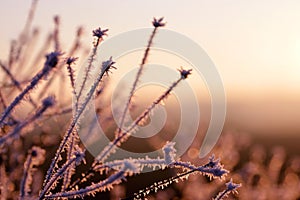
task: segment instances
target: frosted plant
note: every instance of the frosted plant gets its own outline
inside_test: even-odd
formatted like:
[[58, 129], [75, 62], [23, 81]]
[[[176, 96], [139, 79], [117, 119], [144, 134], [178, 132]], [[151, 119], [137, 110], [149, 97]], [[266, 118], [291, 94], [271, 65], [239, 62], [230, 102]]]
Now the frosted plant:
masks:
[[135, 91], [142, 74], [144, 67], [145, 63], [146, 65], [147, 60], [150, 50], [150, 48], [153, 42], [153, 40], [156, 34], [159, 27], [162, 27], [166, 24], [162, 22], [163, 20], [163, 18], [157, 19], [155, 17], [152, 23], [154, 27], [154, 28], [151, 34], [145, 51], [143, 56], [142, 61], [139, 68], [135, 79], [131, 89], [129, 95], [127, 102], [126, 102], [124, 110], [121, 117], [119, 127], [116, 132], [116, 137], [119, 137], [120, 133], [121, 135], [122, 130], [125, 120], [126, 115], [128, 111]]
[[38, 84], [40, 80], [49, 74], [52, 69], [57, 65], [59, 59], [58, 57], [62, 54], [59, 52], [52, 52], [46, 56], [46, 61], [42, 70], [34, 76], [29, 84], [14, 100], [5, 110], [0, 118], [0, 127], [4, 127], [2, 126], [6, 123], [4, 121], [9, 115], [16, 106], [19, 105], [20, 102], [25, 96], [26, 95]]
[[[176, 157], [175, 143], [167, 141], [163, 146], [161, 156], [153, 158], [147, 156], [139, 158], [124, 157], [123, 159], [108, 161], [109, 156], [113, 154], [139, 129], [139, 125], [143, 124], [156, 107], [169, 96], [172, 90], [192, 75], [192, 70], [181, 67], [178, 74], [178, 78], [171, 83], [168, 88], [151, 103], [146, 108], [132, 123], [126, 126], [126, 117], [133, 102], [135, 92], [139, 85], [150, 54], [151, 48], [159, 29], [166, 25], [163, 18], [154, 18], [152, 22], [153, 28], [149, 38], [137, 73], [119, 119], [119, 126], [114, 131], [114, 137], [91, 162], [86, 162], [87, 157], [85, 147], [81, 144], [78, 133], [80, 122], [93, 99], [97, 97], [101, 101], [101, 94], [105, 89], [103, 81], [111, 69], [115, 69], [112, 57], [101, 63], [100, 70], [95, 76], [91, 76], [94, 68], [101, 43], [107, 35], [108, 29], [97, 28], [92, 32], [95, 40], [92, 46], [82, 79], [78, 80], [75, 68], [77, 59], [74, 55], [81, 46], [80, 38], [82, 34], [82, 28], [78, 28], [74, 42], [69, 51], [64, 52], [60, 36], [60, 16], [54, 16], [54, 29], [46, 39], [45, 43], [32, 62], [34, 66], [39, 66], [41, 55], [46, 55], [46, 60], [39, 72], [23, 74], [22, 78], [13, 71], [15, 66], [22, 66], [26, 64], [27, 56], [32, 52], [25, 52], [34, 42], [37, 31], [31, 35], [31, 25], [38, 0], [33, 0], [26, 24], [20, 38], [12, 42], [8, 62], [0, 62], [1, 69], [4, 73], [4, 77], [8, 77], [11, 83], [1, 83], [0, 94], [1, 111], [0, 120], [0, 190], [3, 199], [15, 198], [24, 199], [46, 199], [81, 198], [110, 190], [115, 186], [125, 182], [130, 176], [137, 176], [147, 168], [153, 170], [162, 169], [172, 169], [176, 174], [169, 178], [160, 180], [134, 193], [128, 195], [127, 199], [142, 199], [151, 194], [163, 189], [178, 181], [187, 179], [191, 174], [200, 174], [215, 179], [223, 180], [229, 172], [224, 168], [219, 159], [211, 156], [206, 164], [198, 166], [186, 161], [182, 161]], [[75, 100], [75, 104], [70, 122], [67, 127], [52, 159], [47, 164], [46, 156], [51, 155], [46, 151], [48, 138], [44, 135], [35, 137], [31, 132], [29, 127], [50, 128], [54, 132], [57, 127], [47, 124], [46, 120], [53, 120], [53, 117], [71, 113], [72, 109], [58, 99], [59, 95], [53, 94], [49, 91], [58, 78], [60, 87], [65, 84], [64, 80], [67, 75], [62, 72], [64, 65], [69, 78], [69, 83]], [[49, 167], [42, 182], [38, 187], [34, 185], [33, 177], [38, 177], [37, 168], [45, 162]], [[222, 199], [230, 193], [235, 192], [240, 185], [231, 181], [226, 184], [226, 189], [218, 194], [214, 199]], [[23, 105], [27, 100], [33, 108], [29, 113], [21, 117], [12, 112]], [[8, 185], [13, 185], [17, 176], [22, 174], [19, 179], [20, 191], [16, 194], [9, 194], [10, 187], [2, 187]], [[12, 174], [7, 173], [11, 170], [6, 166], [18, 166], [21, 162], [22, 167], [15, 167]], [[43, 149], [35, 145], [37, 140], [42, 140]], [[26, 143], [27, 136], [32, 138], [32, 144]], [[100, 180], [93, 182], [96, 175], [102, 175]], [[29, 151], [27, 156], [21, 149], [26, 147]], [[43, 99], [40, 106], [36, 99]], [[76, 81], [80, 83], [76, 91]], [[29, 71], [33, 66], [28, 65]], [[48, 51], [52, 47], [54, 51]]]
[[[181, 67], [179, 71], [179, 78], [170, 85], [165, 92], [150, 104], [127, 128], [123, 128], [126, 114], [132, 101], [133, 94], [138, 85], [145, 64], [155, 35], [158, 27], [164, 26], [163, 18], [153, 20], [154, 29], [149, 40], [139, 69], [132, 87], [121, 118], [120, 125], [116, 130], [114, 140], [107, 145], [99, 154], [95, 159], [89, 170], [81, 175], [82, 176], [72, 183], [72, 175], [76, 169], [72, 169], [72, 173], [69, 173], [70, 168], [76, 168], [75, 160], [79, 163], [82, 161], [83, 153], [81, 159], [76, 159], [78, 151], [82, 151], [80, 147], [76, 145], [74, 146], [74, 141], [78, 142], [77, 129], [81, 115], [84, 111], [87, 105], [95, 95], [95, 91], [105, 73], [112, 67], [114, 63], [111, 59], [102, 63], [101, 71], [87, 93], [86, 97], [83, 101], [79, 101], [81, 95], [89, 72], [93, 63], [97, 47], [103, 36], [107, 30], [96, 29], [93, 34], [97, 39], [92, 50], [82, 84], [76, 97], [77, 101], [72, 121], [59, 147], [47, 173], [42, 190], [39, 197], [41, 199], [66, 198], [83, 197], [87, 195], [94, 195], [98, 192], [109, 190], [122, 182], [128, 177], [141, 173], [144, 168], [156, 169], [175, 168], [183, 171], [171, 178], [157, 182], [141, 191], [128, 198], [138, 199], [143, 198], [152, 192], [155, 192], [168, 186], [172, 183], [187, 178], [190, 174], [197, 173], [213, 178], [223, 179], [228, 172], [224, 169], [219, 160], [215, 160], [213, 155], [210, 159], [208, 163], [202, 166], [196, 166], [188, 162], [184, 162], [176, 159], [176, 151], [174, 142], [167, 142], [163, 148], [164, 158], [150, 158], [148, 157], [135, 159], [131, 158], [126, 158], [109, 162], [104, 162], [108, 157], [117, 150], [117, 147], [122, 145], [137, 130], [139, 126], [147, 117], [154, 108], [162, 101], [167, 98], [171, 91], [182, 81], [188, 78], [192, 70], [186, 70]], [[107, 174], [107, 178], [97, 183], [90, 184], [90, 180], [96, 173]], [[231, 189], [232, 184], [228, 184], [227, 190], [216, 197], [221, 199], [228, 193], [235, 190], [238, 186]], [[58, 184], [60, 177], [64, 177], [63, 186], [60, 192], [52, 193]], [[74, 60], [70, 57], [67, 61], [71, 84], [74, 79], [70, 65]], [[59, 166], [59, 161], [62, 160], [62, 153], [67, 149], [67, 155], [65, 163]], [[85, 181], [86, 185], [82, 187], [81, 186]], [[75, 150], [70, 150], [75, 146]]]
[[75, 96], [76, 98], [76, 109], [78, 109], [79, 103], [81, 99], [80, 99], [82, 95], [84, 89], [86, 89], [86, 83], [89, 77], [89, 73], [91, 73], [92, 68], [97, 52], [98, 47], [101, 41], [103, 41], [103, 36], [106, 36], [107, 34], [108, 29], [101, 30], [100, 26], [99, 28], [93, 31], [93, 35], [96, 39], [93, 46], [91, 55], [90, 55], [87, 66], [85, 70], [85, 73], [83, 78], [82, 83], [79, 88], [80, 88], [78, 92], [74, 93], [77, 94], [77, 93], [79, 94]]
[[48, 108], [53, 106], [54, 104], [54, 97], [51, 96], [43, 100], [42, 105], [36, 112], [33, 116], [31, 116], [27, 119], [26, 119], [22, 122], [18, 123], [14, 129], [9, 133], [5, 135], [0, 138], [0, 146], [6, 143], [7, 144], [8, 144], [12, 141], [8, 141], [18, 137], [22, 129], [29, 125], [33, 122], [41, 117], [41, 116]]
[[[91, 87], [83, 103], [78, 109], [75, 113], [73, 118], [67, 131], [66, 132], [64, 137], [60, 144], [60, 145], [56, 152], [54, 159], [53, 159], [49, 169], [48, 170], [44, 183], [44, 185], [47, 185], [49, 181], [55, 172], [58, 167], [58, 163], [61, 159], [61, 155], [65, 149], [67, 149], [72, 135], [75, 135], [76, 131], [76, 127], [78, 123], [80, 117], [87, 105], [90, 100], [91, 100], [96, 89], [104, 74], [111, 68], [114, 63], [111, 59], [109, 61], [103, 62], [101, 71], [94, 83]], [[41, 192], [40, 198], [43, 198], [45, 194]]]

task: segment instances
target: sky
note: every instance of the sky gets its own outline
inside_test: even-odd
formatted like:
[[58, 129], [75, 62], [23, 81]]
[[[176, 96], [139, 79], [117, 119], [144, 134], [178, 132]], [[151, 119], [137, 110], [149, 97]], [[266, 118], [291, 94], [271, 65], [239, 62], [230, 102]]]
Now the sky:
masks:
[[[300, 1], [273, 1], [269, 0], [261, 1], [239, 1], [235, 0], [207, 1], [172, 1], [168, 0], [162, 1], [144, 1], [132, 0], [122, 1], [118, 0], [104, 1], [89, 0], [85, 1], [77, 0], [70, 1], [64, 0], [41, 0], [38, 4], [34, 25], [39, 27], [44, 34], [53, 28], [52, 17], [56, 14], [61, 15], [62, 25], [61, 34], [67, 44], [73, 37], [76, 27], [82, 25], [86, 28], [87, 44], [91, 41], [89, 34], [96, 26], [108, 27], [112, 36], [126, 31], [149, 26], [149, 22], [153, 16], [164, 16], [167, 22], [167, 28], [181, 33], [189, 37], [199, 44], [210, 56], [222, 74], [225, 84], [232, 85], [239, 85], [243, 88], [248, 86], [288, 89], [299, 88], [300, 64]], [[16, 38], [23, 27], [31, 1], [27, 0], [2, 0], [0, 4], [0, 11], [2, 16], [0, 20], [1, 27], [1, 51], [6, 53], [11, 39]]]
[[[277, 120], [282, 120], [283, 116], [292, 118], [292, 125], [296, 127], [297, 123], [296, 117], [300, 117], [300, 9], [300, 1], [294, 0], [281, 1], [277, 0], [255, 0], [251, 1], [233, 0], [188, 0], [184, 1], [174, 0], [153, 0], [149, 1], [133, 0], [112, 0], [108, 1], [96, 0], [39, 0], [37, 10], [33, 24], [41, 29], [41, 35], [45, 37], [47, 32], [53, 29], [53, 16], [58, 14], [61, 18], [61, 37], [66, 45], [71, 43], [76, 29], [79, 25], [83, 25], [86, 31], [85, 36], [85, 42], [87, 46], [92, 43], [91, 31], [97, 27], [110, 28], [109, 35], [113, 36], [123, 32], [145, 27], [149, 27], [153, 16], [164, 16], [167, 23], [167, 28], [185, 35], [199, 44], [207, 53], [216, 65], [223, 80], [227, 96], [230, 103], [238, 102], [240, 108], [236, 107], [246, 119], [259, 115], [267, 117], [261, 123], [276, 123], [274, 116], [281, 115]], [[1, 27], [0, 36], [0, 58], [5, 58], [8, 52], [10, 40], [16, 38], [22, 29], [31, 3], [31, 0], [0, 0], [0, 23]], [[235, 112], [234, 109], [228, 112]]]

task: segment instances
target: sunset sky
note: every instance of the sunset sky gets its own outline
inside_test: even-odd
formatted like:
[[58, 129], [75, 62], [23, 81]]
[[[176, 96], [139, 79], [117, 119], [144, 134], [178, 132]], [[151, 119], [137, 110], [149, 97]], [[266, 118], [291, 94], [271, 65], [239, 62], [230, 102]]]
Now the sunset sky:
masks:
[[[189, 0], [185, 1], [171, 0], [153, 0], [149, 1], [133, 0], [112, 0], [108, 1], [92, 0], [40, 0], [38, 6], [33, 24], [41, 29], [41, 39], [45, 38], [47, 32], [53, 29], [53, 15], [61, 16], [61, 36], [64, 45], [69, 45], [73, 39], [76, 28], [80, 25], [85, 26], [85, 42], [87, 46], [92, 43], [91, 30], [97, 27], [110, 28], [109, 35], [111, 36], [138, 28], [149, 27], [153, 16], [164, 16], [167, 22], [166, 28], [183, 34], [195, 41], [206, 51], [217, 67], [223, 80], [229, 103], [239, 101], [241, 116], [252, 117], [259, 113], [260, 117], [266, 115], [265, 121], [260, 121], [263, 127], [266, 123], [276, 123], [283, 118], [276, 118], [277, 115], [289, 117], [290, 126], [299, 127], [297, 117], [300, 117], [300, 1], [295, 0], [281, 1], [277, 0], [251, 1], [227, 0]], [[5, 60], [8, 53], [10, 40], [17, 38], [23, 27], [31, 2], [30, 0], [0, 0], [0, 23], [1, 27], [0, 36], [0, 58]], [[229, 109], [229, 113], [234, 111]]]

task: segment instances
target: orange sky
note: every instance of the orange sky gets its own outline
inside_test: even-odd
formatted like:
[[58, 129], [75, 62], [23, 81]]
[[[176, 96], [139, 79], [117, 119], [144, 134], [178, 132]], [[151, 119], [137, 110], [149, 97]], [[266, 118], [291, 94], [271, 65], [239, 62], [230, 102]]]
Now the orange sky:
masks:
[[[90, 33], [92, 29], [99, 26], [111, 28], [109, 34], [113, 36], [119, 33], [142, 27], [149, 27], [152, 16], [165, 16], [167, 22], [167, 28], [181, 33], [191, 38], [203, 47], [218, 67], [226, 85], [231, 88], [240, 85], [240, 87], [286, 87], [299, 89], [300, 81], [300, 30], [300, 1], [294, 1], [260, 1], [256, 0], [250, 2], [234, 0], [226, 1], [173, 1], [169, 0], [165, 1], [154, 0], [149, 2], [136, 0], [120, 1], [115, 0], [103, 2], [94, 0], [81, 1], [77, 0], [70, 1], [64, 0], [54, 0], [50, 1], [39, 1], [34, 24], [41, 28], [41, 38], [45, 37], [45, 33], [53, 28], [52, 18], [56, 13], [62, 17], [62, 26], [61, 35], [66, 46], [71, 42], [77, 26], [82, 25], [86, 26], [86, 44], [89, 45], [91, 41]], [[30, 5], [30, 0], [3, 0], [0, 4], [1, 39], [0, 44], [2, 60], [7, 54], [10, 40], [17, 37], [24, 24], [27, 12]]]
[[[248, 120], [248, 116], [259, 116], [265, 120], [259, 121], [269, 123], [277, 123], [282, 119], [291, 119], [286, 121], [292, 123], [292, 126], [297, 126], [300, 108], [300, 1], [292, 0], [285, 1], [273, 0], [260, 1], [218, 0], [207, 1], [189, 0], [185, 1], [173, 0], [167, 0], [163, 1], [157, 0], [148, 1], [132, 0], [123, 1], [119, 0], [104, 1], [92, 0], [83, 1], [77, 0], [53, 0], [49, 1], [39, 1], [33, 25], [41, 28], [41, 41], [45, 38], [47, 32], [53, 29], [52, 17], [56, 14], [60, 15], [62, 20], [61, 36], [63, 45], [68, 47], [73, 39], [75, 30], [80, 24], [86, 28], [85, 37], [85, 46], [90, 46], [92, 39], [90, 31], [99, 26], [111, 29], [108, 34], [112, 36], [133, 29], [151, 26], [150, 22], [153, 16], [165, 16], [167, 23], [167, 28], [182, 33], [198, 43], [206, 51], [217, 67], [223, 80], [226, 93], [229, 103], [238, 102], [234, 105], [241, 105], [237, 112], [233, 108], [229, 113], [238, 112], [244, 118]], [[10, 40], [17, 37], [23, 27], [31, 0], [1, 0], [0, 5], [0, 23], [1, 27], [0, 36], [0, 59], [5, 60], [8, 53]]]

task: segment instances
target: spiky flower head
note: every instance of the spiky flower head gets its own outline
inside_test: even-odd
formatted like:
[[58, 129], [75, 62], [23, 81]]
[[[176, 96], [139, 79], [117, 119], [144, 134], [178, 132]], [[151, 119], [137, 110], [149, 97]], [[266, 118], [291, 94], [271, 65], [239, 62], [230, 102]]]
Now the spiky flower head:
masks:
[[180, 72], [182, 79], [186, 79], [188, 76], [189, 75], [191, 74], [192, 69], [186, 70], [181, 67], [178, 71]]
[[163, 21], [164, 18], [162, 17], [158, 19], [157, 18], [153, 18], [153, 21], [152, 22], [153, 26], [157, 28], [157, 27], [161, 27], [165, 26], [166, 23], [164, 22]]
[[79, 57], [68, 57], [66, 60], [66, 64], [70, 65], [74, 63], [78, 58]]
[[45, 107], [50, 107], [54, 105], [55, 104], [55, 100], [54, 96], [50, 96], [44, 99], [43, 100], [42, 102]]
[[46, 60], [47, 58], [46, 62], [46, 66], [47, 65], [54, 68], [57, 64], [59, 59], [59, 56], [63, 55], [62, 54], [61, 52], [55, 51], [56, 52], [52, 52], [46, 55]]
[[234, 192], [237, 192], [236, 189], [237, 191], [237, 188], [241, 187], [241, 184], [239, 184], [233, 183], [232, 179], [230, 179], [230, 180], [227, 184], [226, 182], [227, 190]]
[[116, 69], [116, 67], [112, 66], [116, 63], [112, 60], [112, 57], [110, 57], [109, 60], [103, 62], [102, 65], [102, 69], [100, 69], [104, 72], [108, 73], [111, 68]]
[[107, 35], [107, 33], [106, 32], [110, 29], [107, 29], [101, 30], [100, 26], [98, 29], [93, 30], [93, 36], [98, 37], [96, 38], [101, 38], [102, 40], [102, 37]]

